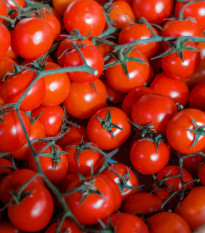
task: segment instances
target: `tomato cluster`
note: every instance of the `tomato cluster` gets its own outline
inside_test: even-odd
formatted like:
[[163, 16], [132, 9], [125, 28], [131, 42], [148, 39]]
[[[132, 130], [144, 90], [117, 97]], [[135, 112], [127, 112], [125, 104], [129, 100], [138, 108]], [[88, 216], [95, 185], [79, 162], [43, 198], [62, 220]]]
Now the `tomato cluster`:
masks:
[[74, 0], [54, 0], [50, 1], [38, 0], [0, 0], [0, 232], [9, 233], [37, 232], [42, 233], [73, 233], [108, 232], [123, 233], [127, 232], [144, 233], [202, 233], [205, 225], [205, 74], [205, 0], [199, 0]]

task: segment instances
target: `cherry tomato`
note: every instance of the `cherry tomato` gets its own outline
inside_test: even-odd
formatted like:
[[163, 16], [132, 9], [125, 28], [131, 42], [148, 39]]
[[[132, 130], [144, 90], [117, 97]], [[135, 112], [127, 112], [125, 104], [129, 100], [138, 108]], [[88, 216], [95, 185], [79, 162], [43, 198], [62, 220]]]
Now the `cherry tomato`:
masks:
[[12, 73], [14, 69], [14, 65], [17, 64], [12, 58], [8, 57], [4, 57], [0, 59], [0, 83], [2, 79], [3, 80], [6, 74], [8, 73]]
[[[66, 220], [64, 221], [59, 233], [65, 233], [67, 231], [69, 232], [70, 230], [70, 233], [81, 233], [80, 229], [79, 229], [75, 223], [69, 220]], [[56, 233], [57, 227], [58, 227], [58, 223], [54, 223], [50, 225], [45, 232], [46, 233]]]
[[[97, 79], [94, 83], [93, 82], [94, 86], [90, 83], [81, 83], [71, 82], [70, 91], [68, 96], [65, 100], [63, 104], [67, 112], [74, 117], [80, 119], [87, 119], [89, 118], [106, 104], [106, 95], [107, 95], [105, 87], [101, 80]], [[95, 90], [94, 88], [95, 85]]]
[[92, 116], [88, 122], [87, 127], [87, 135], [90, 141], [91, 141], [96, 144], [102, 149], [107, 150], [111, 150], [116, 148], [122, 145], [127, 139], [129, 135], [131, 130], [131, 126], [129, 120], [127, 116], [121, 109], [114, 107], [104, 107], [98, 111]]
[[167, 126], [166, 134], [167, 138], [168, 141], [171, 147], [177, 151], [184, 154], [188, 154], [198, 152], [202, 150], [204, 148], [205, 138], [200, 132], [201, 128], [199, 128], [205, 126], [205, 113], [197, 109], [193, 109], [189, 108], [190, 109], [185, 109], [175, 114], [170, 120]]
[[204, 176], [205, 174], [205, 165], [203, 161], [199, 166], [198, 169], [198, 176], [200, 180], [200, 183], [203, 185], [205, 185], [205, 180]]
[[160, 212], [162, 213], [158, 213], [148, 218], [147, 221], [150, 229], [150, 233], [165, 233], [163, 232], [170, 233], [174, 233], [172, 232], [179, 233], [191, 233], [191, 230], [189, 226], [185, 220], [179, 215], [175, 213], [169, 212]]
[[69, 4], [75, 0], [52, 0], [52, 3], [54, 7], [59, 14], [63, 16], [64, 13]]
[[11, 36], [9, 31], [5, 26], [1, 24], [0, 27], [0, 59], [5, 55], [11, 43]]
[[205, 106], [204, 101], [205, 103], [205, 97], [204, 93], [205, 89], [205, 82], [201, 83], [200, 83], [195, 86], [191, 91], [189, 97], [189, 107], [192, 108], [201, 109], [199, 110], [205, 111]]
[[11, 222], [12, 223], [20, 229], [20, 230], [28, 232], [36, 232], [41, 230], [50, 222], [54, 209], [54, 205], [52, 197], [49, 191], [45, 187], [38, 185], [27, 186], [24, 190], [23, 193], [24, 195], [27, 192], [32, 191], [27, 196], [20, 201], [20, 203], [15, 203], [9, 206], [8, 209], [8, 216]]
[[[5, 16], [6, 18], [7, 14], [7, 8], [5, 3], [1, 0], [0, 1], [0, 15]], [[0, 23], [1, 23], [6, 19], [4, 19], [0, 17]]]
[[5, 233], [22, 233], [22, 231], [21, 231], [15, 226], [11, 223], [7, 221], [1, 221], [0, 224], [0, 232]]
[[54, 38], [54, 34], [52, 29], [50, 25], [45, 20], [37, 18], [26, 18], [20, 20], [15, 27], [12, 33], [12, 40], [14, 47], [16, 51], [22, 58], [27, 59], [36, 59], [45, 54], [50, 48], [53, 42]]
[[70, 4], [69, 4], [64, 13], [64, 24], [65, 28], [69, 33], [75, 29], [78, 29], [81, 34], [87, 36], [89, 35], [89, 38], [93, 36], [98, 36], [103, 32], [105, 25], [105, 17], [103, 9], [98, 2], [97, 2], [93, 0], [77, 0], [79, 1], [74, 1]]
[[[18, 149], [24, 145], [27, 141], [22, 127], [16, 112], [12, 111], [11, 112], [3, 113], [1, 116], [2, 121], [0, 121], [0, 151], [3, 152], [10, 152]], [[27, 131], [28, 135], [30, 135], [31, 128], [31, 124], [29, 119], [25, 113], [21, 111], [20, 110], [20, 115], [22, 119], [24, 125]]]

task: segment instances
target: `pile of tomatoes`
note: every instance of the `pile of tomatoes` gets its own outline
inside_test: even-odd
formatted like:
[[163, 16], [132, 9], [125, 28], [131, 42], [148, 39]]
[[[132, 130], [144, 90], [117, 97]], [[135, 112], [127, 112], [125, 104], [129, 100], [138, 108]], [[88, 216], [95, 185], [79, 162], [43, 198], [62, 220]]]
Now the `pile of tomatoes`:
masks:
[[0, 0], [0, 232], [7, 233], [40, 232], [51, 233], [88, 233], [92, 232], [113, 233], [199, 233], [204, 232], [205, 220], [205, 60], [205, 0], [80, 0], [54, 0], [50, 1], [28, 0]]

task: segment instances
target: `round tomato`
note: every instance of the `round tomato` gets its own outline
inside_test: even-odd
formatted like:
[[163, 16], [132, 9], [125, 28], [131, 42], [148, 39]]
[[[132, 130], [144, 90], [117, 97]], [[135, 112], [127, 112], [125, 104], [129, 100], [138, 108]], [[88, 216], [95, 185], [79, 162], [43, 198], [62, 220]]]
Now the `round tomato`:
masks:
[[12, 42], [16, 51], [22, 58], [27, 59], [36, 59], [40, 57], [46, 53], [50, 48], [54, 40], [54, 34], [52, 29], [50, 25], [45, 20], [38, 18], [24, 18], [19, 21], [15, 27], [12, 33]]
[[[75, 223], [69, 220], [66, 220], [64, 221], [59, 233], [63, 233], [67, 232], [74, 233], [82, 233], [80, 229], [79, 229]], [[56, 233], [57, 227], [58, 227], [58, 223], [54, 223], [52, 224], [46, 229], [45, 233]]]
[[201, 109], [199, 110], [205, 111], [205, 82], [201, 83], [200, 83], [195, 86], [191, 91], [189, 97], [189, 107], [192, 108]]
[[11, 43], [11, 36], [9, 31], [4, 25], [0, 24], [0, 59], [5, 55]]
[[121, 109], [114, 107], [104, 107], [98, 111], [92, 116], [88, 122], [87, 127], [87, 135], [90, 141], [96, 144], [102, 149], [107, 150], [111, 150], [116, 148], [120, 146], [126, 141], [129, 136], [131, 129], [131, 125], [127, 116]]
[[69, 4], [75, 0], [52, 0], [52, 3], [55, 9], [59, 14], [63, 16], [64, 13]]

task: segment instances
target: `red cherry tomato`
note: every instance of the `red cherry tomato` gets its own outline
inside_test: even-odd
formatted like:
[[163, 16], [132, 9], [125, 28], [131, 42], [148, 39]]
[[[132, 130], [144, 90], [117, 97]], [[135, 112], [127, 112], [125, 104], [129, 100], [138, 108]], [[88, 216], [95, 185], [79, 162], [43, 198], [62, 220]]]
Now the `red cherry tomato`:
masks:
[[191, 91], [189, 97], [189, 107], [192, 108], [201, 109], [199, 110], [205, 111], [205, 93], [204, 95], [205, 87], [205, 82], [201, 83], [200, 83], [195, 86]]
[[21, 231], [15, 226], [11, 223], [7, 221], [1, 221], [0, 224], [0, 232], [5, 233], [22, 233], [22, 231]]
[[[0, 1], [0, 15], [5, 16], [6, 18], [7, 14], [7, 8], [5, 3], [1, 0]], [[0, 23], [1, 23], [6, 19], [4, 19], [0, 17]]]
[[0, 59], [5, 55], [11, 43], [11, 36], [9, 31], [4, 25], [0, 25]]
[[12, 73], [14, 69], [14, 65], [17, 64], [12, 58], [8, 57], [5, 57], [4, 55], [4, 57], [0, 59], [0, 82], [2, 81], [7, 73]]
[[[79, 229], [75, 223], [69, 220], [66, 220], [64, 221], [59, 233], [65, 233], [66, 231], [70, 231], [72, 233], [81, 233], [83, 232]], [[52, 224], [46, 229], [45, 233], [56, 233], [57, 227], [58, 227], [58, 223], [54, 223]]]

